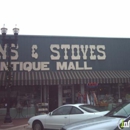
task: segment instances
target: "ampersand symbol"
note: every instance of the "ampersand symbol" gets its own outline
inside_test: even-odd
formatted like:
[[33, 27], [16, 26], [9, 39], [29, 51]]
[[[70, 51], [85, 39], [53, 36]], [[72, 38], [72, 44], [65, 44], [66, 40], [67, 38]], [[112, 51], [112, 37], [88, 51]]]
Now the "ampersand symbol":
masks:
[[36, 51], [38, 47], [36, 46], [38, 45], [33, 45], [32, 48], [32, 57], [36, 59], [38, 58], [38, 53]]

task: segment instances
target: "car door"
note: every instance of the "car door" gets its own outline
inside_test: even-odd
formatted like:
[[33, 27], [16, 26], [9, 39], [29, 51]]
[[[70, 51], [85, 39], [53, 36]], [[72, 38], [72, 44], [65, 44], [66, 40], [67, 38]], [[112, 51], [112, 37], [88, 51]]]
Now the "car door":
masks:
[[70, 113], [70, 123], [73, 123], [79, 121], [87, 119], [86, 118], [86, 114], [85, 116], [84, 112], [77, 108], [73, 106]]
[[86, 111], [86, 112], [81, 111], [79, 108], [73, 106], [70, 113], [70, 123], [71, 123], [84, 120], [89, 119], [95, 117], [95, 113], [89, 112]]
[[52, 114], [48, 115], [46, 119], [45, 126], [45, 128], [52, 129], [59, 129], [66, 124], [69, 124], [70, 120], [69, 118], [69, 114], [72, 108], [72, 106], [64, 106], [62, 107], [61, 107], [53, 111]]

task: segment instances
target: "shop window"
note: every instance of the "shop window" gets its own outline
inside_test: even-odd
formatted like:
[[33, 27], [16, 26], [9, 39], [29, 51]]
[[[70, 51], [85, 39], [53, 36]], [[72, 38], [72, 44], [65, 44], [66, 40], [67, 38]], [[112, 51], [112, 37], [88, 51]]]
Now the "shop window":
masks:
[[[18, 103], [20, 103], [22, 107], [27, 107], [34, 106], [35, 102], [36, 103], [42, 102], [40, 101], [41, 97], [41, 87], [37, 86], [13, 86], [11, 87], [10, 98], [10, 107], [15, 108], [16, 108]], [[2, 89], [0, 92], [0, 108], [5, 108], [7, 105], [7, 93], [6, 89]]]
[[72, 87], [70, 86], [63, 86], [63, 104], [68, 104], [72, 103]]
[[[80, 99], [79, 101], [79, 93], [82, 93], [80, 91], [81, 87], [80, 89], [80, 85], [74, 85], [74, 103], [79, 103]], [[82, 101], [82, 96], [81, 99]], [[82, 95], [83, 94], [81, 94], [81, 95]]]

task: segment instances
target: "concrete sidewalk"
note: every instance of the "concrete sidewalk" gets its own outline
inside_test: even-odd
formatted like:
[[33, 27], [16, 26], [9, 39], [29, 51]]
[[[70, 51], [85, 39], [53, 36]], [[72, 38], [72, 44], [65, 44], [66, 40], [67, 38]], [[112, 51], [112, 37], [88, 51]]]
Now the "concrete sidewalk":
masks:
[[3, 120], [0, 120], [0, 130], [29, 130], [27, 127], [27, 123], [29, 118], [26, 118], [22, 119], [14, 119], [13, 118], [12, 123], [5, 124]]

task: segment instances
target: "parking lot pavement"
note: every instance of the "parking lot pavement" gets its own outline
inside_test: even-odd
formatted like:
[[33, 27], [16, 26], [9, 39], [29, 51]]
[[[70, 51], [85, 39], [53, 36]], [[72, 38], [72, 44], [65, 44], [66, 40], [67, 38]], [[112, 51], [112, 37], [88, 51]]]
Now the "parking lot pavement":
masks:
[[12, 123], [8, 124], [4, 124], [2, 119], [1, 121], [0, 119], [0, 130], [30, 130], [27, 128], [27, 124], [28, 118], [23, 118], [25, 119], [14, 119], [13, 118]]
[[29, 128], [28, 129], [27, 125], [23, 125], [19, 126], [10, 128], [2, 128], [4, 129], [1, 128], [0, 130], [33, 130]]

